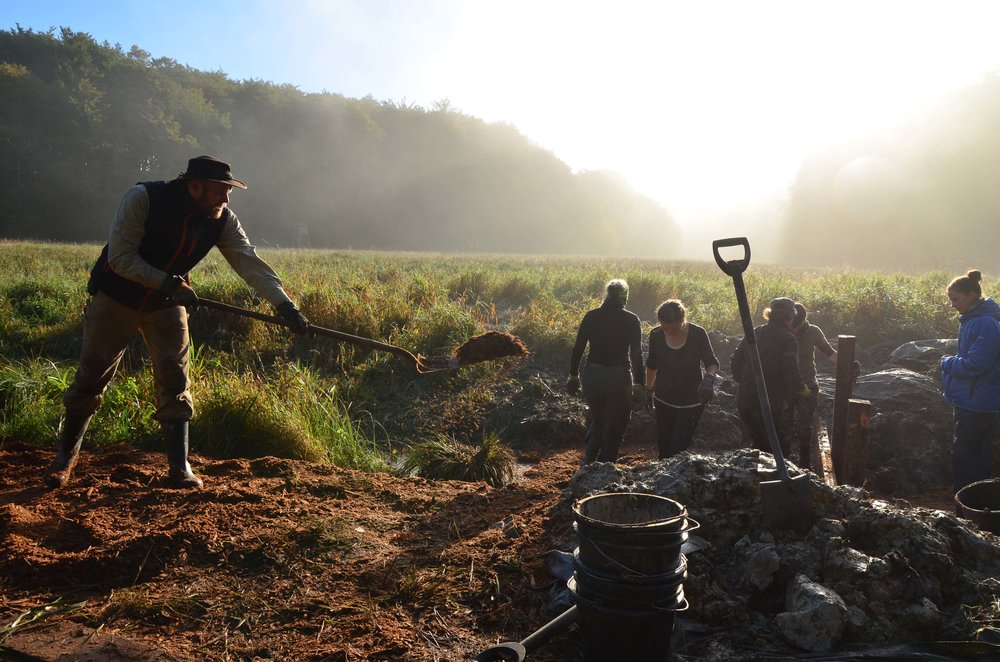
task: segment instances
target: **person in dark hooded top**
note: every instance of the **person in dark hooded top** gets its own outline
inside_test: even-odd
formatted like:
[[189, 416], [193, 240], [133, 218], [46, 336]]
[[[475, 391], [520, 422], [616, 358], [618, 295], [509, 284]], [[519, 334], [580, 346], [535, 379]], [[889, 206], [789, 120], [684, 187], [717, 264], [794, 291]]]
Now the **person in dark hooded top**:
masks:
[[[768, 323], [755, 328], [756, 342], [773, 421], [783, 455], [788, 456], [790, 449], [787, 408], [797, 395], [809, 393], [800, 375], [798, 361], [798, 343], [790, 328], [795, 314], [794, 303], [790, 298], [774, 298], [763, 314]], [[747, 343], [744, 337], [731, 357], [730, 363], [733, 376], [737, 383], [737, 411], [742, 421], [746, 424], [755, 448], [768, 452], [772, 452], [761, 410], [752, 366], [747, 356]]]
[[1000, 409], [1000, 306], [991, 298], [983, 298], [981, 287], [982, 273], [971, 269], [966, 275], [954, 279], [948, 286], [947, 293], [952, 306], [958, 311], [960, 322], [956, 355], [944, 355], [941, 360], [941, 368], [944, 399], [954, 407], [954, 437], [952, 451], [953, 488], [956, 492], [968, 484], [991, 477], [992, 446], [997, 413]]
[[641, 346], [641, 323], [639, 317], [625, 308], [628, 300], [628, 286], [625, 280], [617, 279], [607, 282], [605, 298], [601, 306], [586, 313], [578, 329], [575, 345], [572, 351], [566, 390], [572, 396], [579, 391], [581, 384], [579, 369], [585, 350], [589, 343], [589, 352], [582, 379], [583, 393], [589, 407], [591, 419], [583, 465], [596, 460], [608, 462], [615, 462], [631, 415], [631, 399], [642, 395], [644, 379]]

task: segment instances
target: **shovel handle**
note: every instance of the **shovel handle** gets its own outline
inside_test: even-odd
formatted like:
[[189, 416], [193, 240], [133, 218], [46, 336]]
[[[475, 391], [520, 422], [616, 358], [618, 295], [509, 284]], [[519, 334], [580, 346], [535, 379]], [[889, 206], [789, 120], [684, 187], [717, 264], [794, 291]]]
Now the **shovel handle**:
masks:
[[[715, 260], [724, 273], [730, 276], [734, 276], [743, 272], [748, 268], [750, 261], [751, 253], [749, 243], [747, 237], [736, 237], [732, 238], [721, 239], [713, 241], [713, 251]], [[718, 249], [732, 246], [742, 246], [744, 249], [744, 258], [737, 260], [726, 261], [722, 257]]]
[[[742, 274], [749, 267], [751, 251], [747, 237], [736, 237], [713, 241], [713, 251], [715, 259], [721, 270], [733, 279], [741, 321], [746, 342], [756, 346], [756, 338], [752, 321], [752, 315], [749, 308], [748, 299]], [[722, 258], [719, 249], [733, 246], [742, 246], [744, 250], [744, 255], [742, 259], [727, 261]]]
[[561, 633], [569, 628], [573, 624], [578, 622], [579, 616], [576, 605], [574, 605], [520, 642], [527, 654], [538, 648], [554, 636]]
[[[713, 240], [713, 250], [715, 258], [722, 271], [733, 279], [740, 317], [744, 331], [745, 354], [750, 361], [761, 411], [762, 420], [776, 463], [776, 468], [780, 479], [787, 483], [790, 479], [785, 464], [774, 422], [758, 350], [756, 336], [743, 278], [743, 273], [750, 264], [750, 246], [746, 237]], [[719, 247], [744, 246], [744, 257], [740, 260], [724, 261], [719, 252]]]
[[[403, 348], [367, 338], [310, 324], [306, 333], [328, 337], [346, 342], [372, 350], [384, 351], [393, 353], [404, 358], [410, 362], [422, 373], [437, 370], [426, 370], [420, 358], [409, 351]], [[216, 301], [199, 297], [198, 305], [217, 310], [287, 327], [291, 327], [289, 322], [279, 317], [246, 309]]]

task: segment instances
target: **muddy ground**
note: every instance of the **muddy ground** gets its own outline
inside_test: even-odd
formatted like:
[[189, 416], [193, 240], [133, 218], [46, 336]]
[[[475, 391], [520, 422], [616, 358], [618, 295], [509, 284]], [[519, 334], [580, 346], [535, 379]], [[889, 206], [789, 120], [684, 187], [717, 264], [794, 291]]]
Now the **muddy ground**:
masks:
[[[551, 619], [547, 592], [553, 581], [546, 563], [549, 552], [572, 539], [572, 523], [560, 503], [578, 467], [583, 438], [569, 422], [563, 432], [546, 437], [532, 434], [513, 444], [519, 463], [518, 480], [506, 487], [371, 474], [276, 458], [216, 460], [195, 455], [191, 462], [206, 482], [202, 490], [184, 491], [164, 487], [165, 457], [127, 447], [84, 452], [71, 486], [55, 492], [44, 489], [41, 478], [54, 453], [7, 439], [0, 443], [0, 644], [8, 649], [0, 658], [28, 660], [466, 660], [495, 642], [522, 638]], [[566, 631], [529, 657], [537, 662], [580, 659], [576, 633]], [[622, 464], [637, 465], [654, 457], [653, 441], [630, 438], [623, 450]], [[945, 485], [908, 500], [917, 505], [953, 510], [950, 494]]]

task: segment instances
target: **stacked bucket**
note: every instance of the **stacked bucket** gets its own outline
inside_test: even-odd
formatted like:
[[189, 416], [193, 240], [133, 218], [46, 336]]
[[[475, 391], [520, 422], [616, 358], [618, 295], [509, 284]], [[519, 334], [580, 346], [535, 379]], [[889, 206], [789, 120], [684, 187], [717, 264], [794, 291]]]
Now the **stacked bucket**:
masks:
[[687, 575], [687, 561], [681, 549], [690, 532], [700, 525], [688, 517], [685, 506], [666, 497], [641, 493], [604, 493], [578, 500], [573, 506], [574, 527], [580, 544], [574, 552], [574, 574], [568, 585], [576, 598], [583, 662], [629, 661], [668, 662], [671, 658], [671, 639], [676, 612], [685, 610], [688, 604], [684, 596], [683, 583]]

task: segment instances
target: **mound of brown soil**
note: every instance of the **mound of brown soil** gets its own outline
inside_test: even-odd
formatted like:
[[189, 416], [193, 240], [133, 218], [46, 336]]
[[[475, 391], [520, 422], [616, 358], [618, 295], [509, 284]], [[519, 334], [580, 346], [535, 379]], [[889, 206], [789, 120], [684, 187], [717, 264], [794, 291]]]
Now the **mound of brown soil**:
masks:
[[[498, 490], [482, 484], [392, 477], [275, 458], [215, 460], [193, 457], [193, 465], [206, 481], [203, 490], [185, 491], [166, 488], [164, 456], [122, 447], [83, 453], [72, 484], [61, 490], [45, 490], [41, 477], [54, 452], [12, 442], [0, 443], [0, 646], [42, 659], [230, 660], [235, 659], [326, 660], [465, 660], [497, 641], [527, 634], [547, 621], [544, 592], [533, 591], [551, 581], [543, 561], [555, 538], [569, 535], [569, 524], [550, 513], [579, 461], [574, 449], [550, 455], [525, 471], [517, 484]], [[576, 643], [567, 636], [532, 658], [539, 661], [573, 659]], [[5, 641], [3, 628], [28, 613]]]
[[479, 362], [493, 360], [510, 356], [519, 357], [525, 357], [529, 355], [529, 351], [523, 342], [516, 336], [505, 332], [492, 331], [471, 338], [454, 351], [454, 355], [461, 367]]

